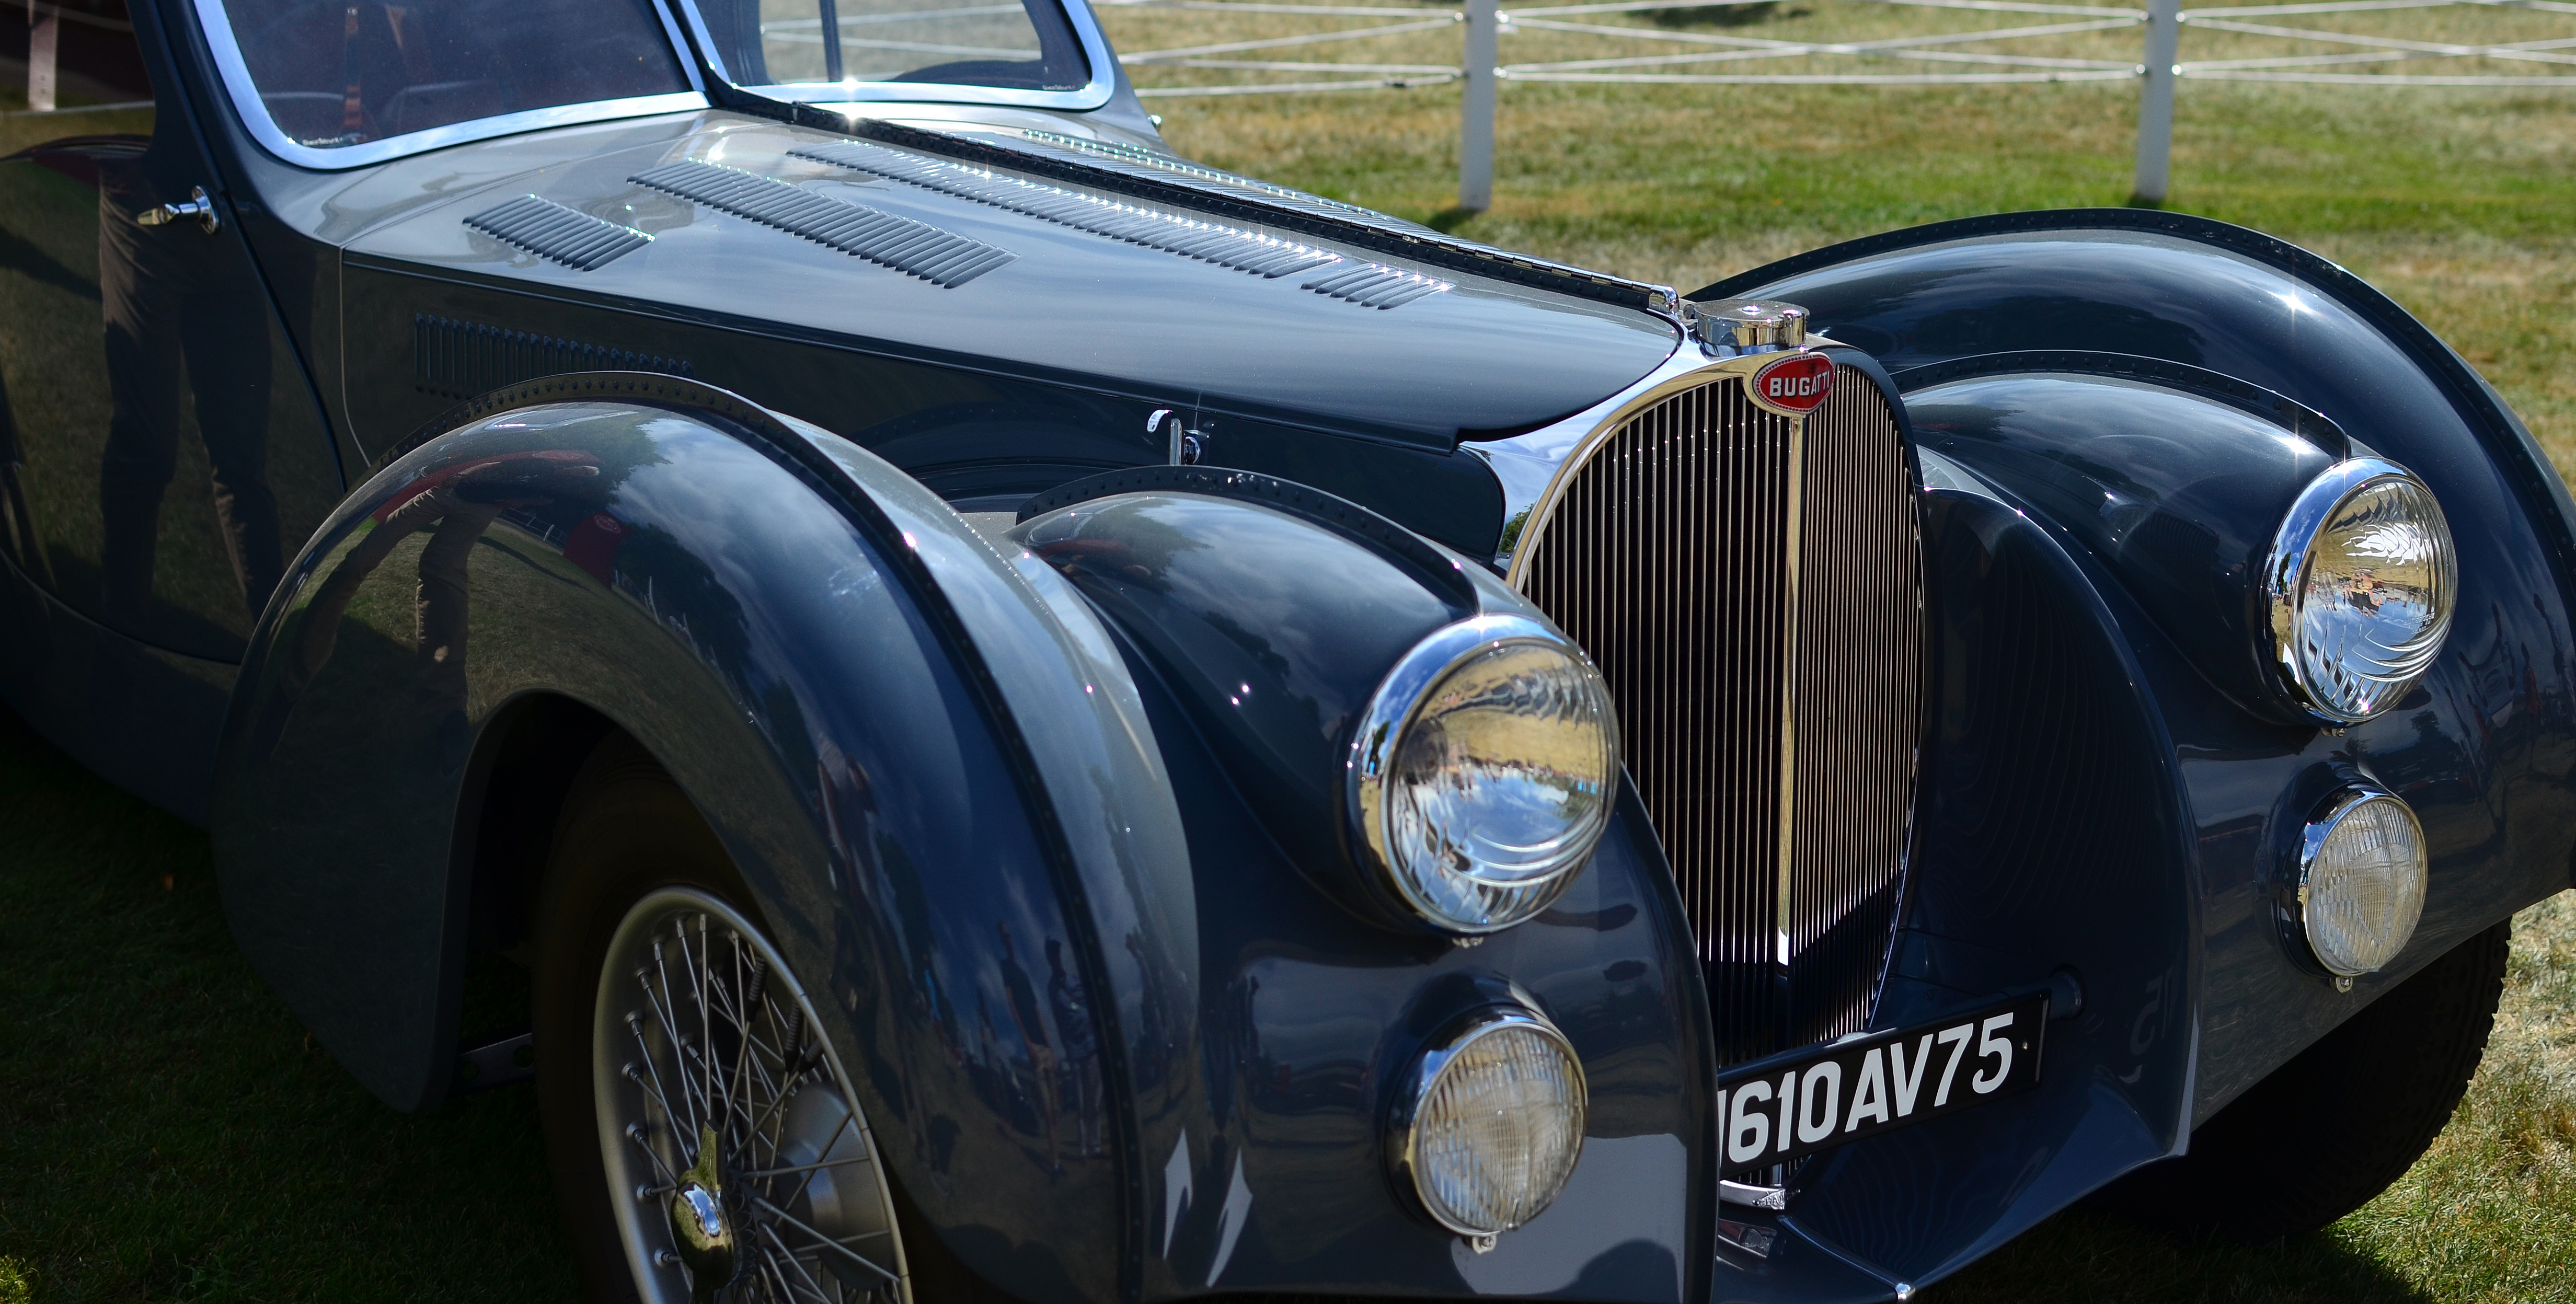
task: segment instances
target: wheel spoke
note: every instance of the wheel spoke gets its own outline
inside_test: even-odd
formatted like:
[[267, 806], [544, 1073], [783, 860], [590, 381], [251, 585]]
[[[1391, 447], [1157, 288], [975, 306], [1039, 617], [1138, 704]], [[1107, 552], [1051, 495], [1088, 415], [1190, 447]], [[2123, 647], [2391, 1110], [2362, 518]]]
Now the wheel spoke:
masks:
[[626, 1138], [644, 1152], [652, 1162], [666, 1183], [676, 1185], [678, 1178], [669, 1168], [662, 1158], [652, 1147], [647, 1140], [634, 1129], [640, 1125], [630, 1125], [630, 1129], [625, 1133]]
[[[731, 1279], [715, 1295], [729, 1304], [909, 1304], [874, 1138], [807, 999], [770, 940], [723, 903], [689, 888], [665, 888], [639, 902], [616, 933], [608, 973], [632, 972], [637, 988], [609, 983], [597, 1019], [619, 1016], [608, 1000], [625, 1000], [626, 1044], [609, 1035], [593, 1050], [595, 1079], [605, 1085], [621, 1077], [635, 1086], [605, 1093], [620, 1117], [608, 1118], [644, 1156], [610, 1143], [610, 1198], [643, 1203], [642, 1220], [620, 1219], [644, 1260], [679, 1266], [664, 1247], [677, 1230], [673, 1193], [690, 1182], [702, 1183], [730, 1212], [733, 1266], [694, 1257], [695, 1271]], [[638, 1284], [651, 1304], [677, 1304], [686, 1296], [678, 1273], [647, 1270]], [[625, 993], [637, 990], [646, 1001], [640, 1010]], [[633, 1060], [613, 1057], [631, 1044]]]
[[689, 1130], [693, 1133], [704, 1123], [704, 1117], [699, 1108], [700, 1101], [691, 1095], [685, 1060], [685, 1039], [678, 1026], [670, 976], [660, 942], [656, 938], [652, 947], [655, 968], [662, 984], [659, 994], [647, 983], [647, 995], [663, 1028], [674, 1061], [675, 1075], [681, 1084], [683, 1103], [690, 1106]]
[[[751, 1063], [755, 1058], [754, 1011], [766, 1009], [765, 992], [768, 966], [755, 954], [750, 959], [750, 977], [740, 1000], [735, 1003], [735, 1022], [741, 1042], [736, 1058], [732, 1095], [738, 1099], [744, 1098], [750, 1086], [749, 1078]], [[741, 942], [737, 936], [734, 943], [736, 975], [739, 979], [744, 967]], [[753, 1138], [747, 1134], [743, 1140], [747, 1148]]]
[[[843, 1133], [855, 1119], [855, 1113], [845, 1107], [843, 1116], [832, 1132], [817, 1149], [818, 1153], [828, 1155]], [[813, 1172], [807, 1172], [799, 1181], [796, 1187], [785, 1199], [791, 1204], [804, 1196], [814, 1177]]]
[[773, 1226], [764, 1223], [756, 1225], [757, 1230], [776, 1248], [777, 1254], [772, 1258], [773, 1262], [783, 1259], [787, 1266], [793, 1267], [817, 1297], [829, 1304], [830, 1296], [823, 1291], [811, 1272], [807, 1271], [797, 1253], [786, 1245]]
[[776, 1283], [771, 1295], [773, 1299], [791, 1302], [795, 1300], [794, 1288], [777, 1266], [775, 1254], [765, 1244], [760, 1247], [764, 1259], [762, 1280], [765, 1286], [772, 1281]]
[[[763, 1198], [754, 1196], [751, 1203], [772, 1215], [777, 1221], [813, 1237], [818, 1244], [814, 1248], [829, 1248], [879, 1276], [885, 1282], [896, 1281], [895, 1275], [837, 1240], [833, 1239]], [[761, 1227], [764, 1232], [776, 1238], [775, 1228], [764, 1222]]]
[[636, 1042], [640, 1060], [651, 1077], [649, 1086], [638, 1079], [638, 1087], [646, 1087], [664, 1114], [666, 1121], [676, 1126], [681, 1120], [678, 1114], [671, 1106], [659, 1072], [658, 1064], [644, 1035], [639, 1017], [630, 1013], [626, 1021]]
[[748, 1179], [767, 1179], [834, 1167], [866, 1163], [869, 1156], [859, 1155], [842, 1159], [827, 1159], [811, 1164], [737, 1172], [735, 1176]]

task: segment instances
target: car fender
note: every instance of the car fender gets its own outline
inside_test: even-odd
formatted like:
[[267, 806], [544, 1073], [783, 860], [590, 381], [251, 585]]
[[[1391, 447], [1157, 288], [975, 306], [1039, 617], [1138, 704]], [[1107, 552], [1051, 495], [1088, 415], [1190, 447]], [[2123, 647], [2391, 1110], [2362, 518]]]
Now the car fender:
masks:
[[[2414, 694], [2376, 721], [2336, 730], [2249, 708], [2250, 685], [2216, 664], [2233, 632], [2180, 630], [2168, 601], [2154, 621], [2235, 704], [2185, 711], [2181, 692], [2164, 699], [2199, 831], [2206, 957], [2195, 1115], [2204, 1118], [2261, 1075], [2453, 943], [2566, 886], [2576, 834], [2575, 666], [2569, 661], [2572, 534], [2568, 492], [2522, 424], [2471, 367], [2388, 297], [2323, 258], [2261, 233], [2182, 214], [2100, 209], [2009, 214], [1933, 224], [1821, 249], [1717, 283], [1701, 293], [1782, 298], [1810, 307], [1816, 328], [1880, 358], [1922, 423], [1993, 428], [1993, 421], [1958, 411], [1970, 373], [2060, 372], [2060, 381], [2014, 381], [2025, 389], [2082, 387], [2125, 365], [2135, 382], [2196, 392], [2243, 411], [2269, 404], [2281, 432], [2333, 455], [2334, 436], [2410, 468], [2431, 487], [2453, 529], [2462, 584], [2445, 650]], [[2356, 774], [2393, 784], [2424, 819], [2433, 863], [2424, 919], [2405, 953], [2346, 994], [2301, 969], [2271, 910], [2291, 847], [2315, 800]], [[2069, 408], [2064, 420], [2026, 411], [2014, 440], [1956, 439], [1929, 429], [2019, 508], [2049, 522], [2155, 609], [2157, 586], [2182, 583], [2174, 556], [2141, 547], [2131, 557], [2065, 493], [2092, 462], [2102, 484], [2157, 476]], [[2267, 504], [2310, 458], [2301, 455], [2200, 507], [2196, 528], [2266, 542], [2280, 517]], [[2075, 353], [2118, 356], [2090, 366], [2068, 361]], [[1999, 357], [2056, 353], [2056, 365]]]
[[[723, 840], [785, 954], [816, 980], [892, 1170], [929, 1221], [1001, 1286], [1026, 1299], [1101, 1299], [1120, 1292], [1138, 1139], [1122, 1034], [1193, 1040], [1197, 970], [1188, 861], [1159, 752], [1124, 667], [1090, 610], [1044, 565], [1005, 558], [919, 484], [852, 444], [709, 387], [669, 377], [593, 372], [488, 394], [413, 441], [338, 509], [299, 559], [254, 639], [219, 749], [213, 828], [225, 911], [247, 956], [336, 1059], [389, 1104], [418, 1110], [448, 1095], [475, 869], [477, 781], [489, 776], [492, 726], [533, 701], [571, 699], [631, 733], [663, 763]], [[1046, 1172], [1054, 1131], [1038, 1137], [973, 1070], [1003, 1074], [1021, 1042], [1006, 970], [1047, 990], [1042, 944], [1063, 941], [1098, 1027], [1110, 1127], [1106, 1159]], [[469, 472], [498, 509], [451, 508], [415, 553], [463, 552], [457, 571], [414, 563], [409, 539], [369, 546], [444, 484], [462, 502]], [[472, 631], [431, 604], [462, 573]]]

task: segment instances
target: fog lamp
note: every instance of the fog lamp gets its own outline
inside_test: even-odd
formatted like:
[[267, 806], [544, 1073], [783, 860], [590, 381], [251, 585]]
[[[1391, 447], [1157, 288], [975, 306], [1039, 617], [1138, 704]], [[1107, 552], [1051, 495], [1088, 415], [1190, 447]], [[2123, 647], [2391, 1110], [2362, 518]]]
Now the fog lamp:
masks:
[[2445, 519], [2429, 488], [2402, 466], [2365, 456], [2331, 466], [2303, 491], [2280, 526], [2264, 573], [2274, 660], [2290, 694], [2304, 709], [2327, 723], [2353, 724], [2382, 714], [2404, 696], [2436, 658], [2451, 622], [2457, 584], [2455, 548]]
[[1420, 1057], [1394, 1113], [1391, 1153], [1427, 1213], [1442, 1226], [1469, 1237], [1490, 1237], [1526, 1224], [1560, 1195], [1581, 1153], [1588, 1094], [1580, 1061], [1560, 1031], [1533, 1011], [1507, 1007], [1483, 1010], [1464, 1019]]
[[1517, 615], [1487, 615], [1443, 627], [1409, 651], [1380, 686], [1353, 739], [1348, 794], [1359, 852], [1376, 886], [1393, 904], [1445, 932], [1477, 935], [1509, 927], [1540, 913], [1564, 891], [1608, 828], [1618, 775], [1616, 716], [1603, 681], [1579, 650], [1545, 625]]
[[2401, 952], [2418, 924], [2424, 902], [2427, 864], [2423, 835], [2415, 815], [2401, 799], [2382, 790], [2357, 787], [2339, 792], [2305, 827], [2301, 844], [2297, 901], [2302, 930], [2317, 961], [2335, 976], [2346, 978], [2380, 970]]

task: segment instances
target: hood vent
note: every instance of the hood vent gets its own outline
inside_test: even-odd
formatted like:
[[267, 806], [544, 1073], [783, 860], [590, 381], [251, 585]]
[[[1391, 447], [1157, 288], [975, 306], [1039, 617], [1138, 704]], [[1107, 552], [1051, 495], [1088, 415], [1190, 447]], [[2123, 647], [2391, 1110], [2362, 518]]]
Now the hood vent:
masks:
[[1301, 288], [1366, 307], [1388, 310], [1455, 287], [1449, 283], [1380, 264], [1364, 264], [1354, 269], [1338, 270], [1304, 282]]
[[466, 227], [550, 261], [587, 272], [652, 243], [653, 237], [642, 231], [600, 219], [530, 193], [464, 219]]
[[721, 165], [688, 159], [630, 177], [631, 181], [787, 232], [950, 289], [1013, 261], [1016, 254], [927, 224], [861, 205], [827, 198], [782, 181]]
[[864, 143], [846, 142], [789, 151], [791, 157], [897, 180], [1104, 236], [1270, 278], [1339, 262], [1339, 256], [1294, 242], [1068, 190]]
[[1062, 148], [1040, 140], [958, 135], [878, 119], [849, 124], [847, 132], [885, 144], [991, 167], [1008, 168], [1203, 211], [1245, 222], [1295, 231], [1430, 266], [1658, 313], [1676, 312], [1678, 299], [1671, 287], [1638, 282], [1513, 253], [1450, 236], [1366, 210], [1198, 175], [1215, 171], [1180, 163], [1137, 163], [1116, 150], [1098, 153]]
[[[1021, 129], [1019, 135], [1027, 142], [1043, 150], [1075, 156], [1089, 155], [1159, 172], [1193, 178], [1247, 194], [1260, 196], [1308, 214], [1356, 222], [1398, 235], [1438, 237], [1439, 233], [1431, 228], [1368, 209], [1179, 159], [1134, 146], [1087, 140], [1034, 129]], [[1146, 175], [1150, 173], [1131, 172], [1127, 175]]]

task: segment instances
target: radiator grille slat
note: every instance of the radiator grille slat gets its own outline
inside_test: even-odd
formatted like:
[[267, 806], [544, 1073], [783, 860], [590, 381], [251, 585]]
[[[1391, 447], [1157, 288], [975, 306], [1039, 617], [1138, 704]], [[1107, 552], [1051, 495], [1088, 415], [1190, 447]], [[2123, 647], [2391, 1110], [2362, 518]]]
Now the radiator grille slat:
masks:
[[1642, 411], [1594, 449], [1524, 547], [1523, 590], [1595, 657], [1618, 702], [1630, 771], [1662, 838], [1699, 946], [1725, 1063], [1858, 1030], [1865, 1025], [1893, 926], [1910, 821], [1924, 664], [1919, 545], [1905, 457], [1888, 403], [1864, 373], [1839, 367], [1834, 398], [1798, 428], [1754, 405], [1733, 378], [1690, 388]]

